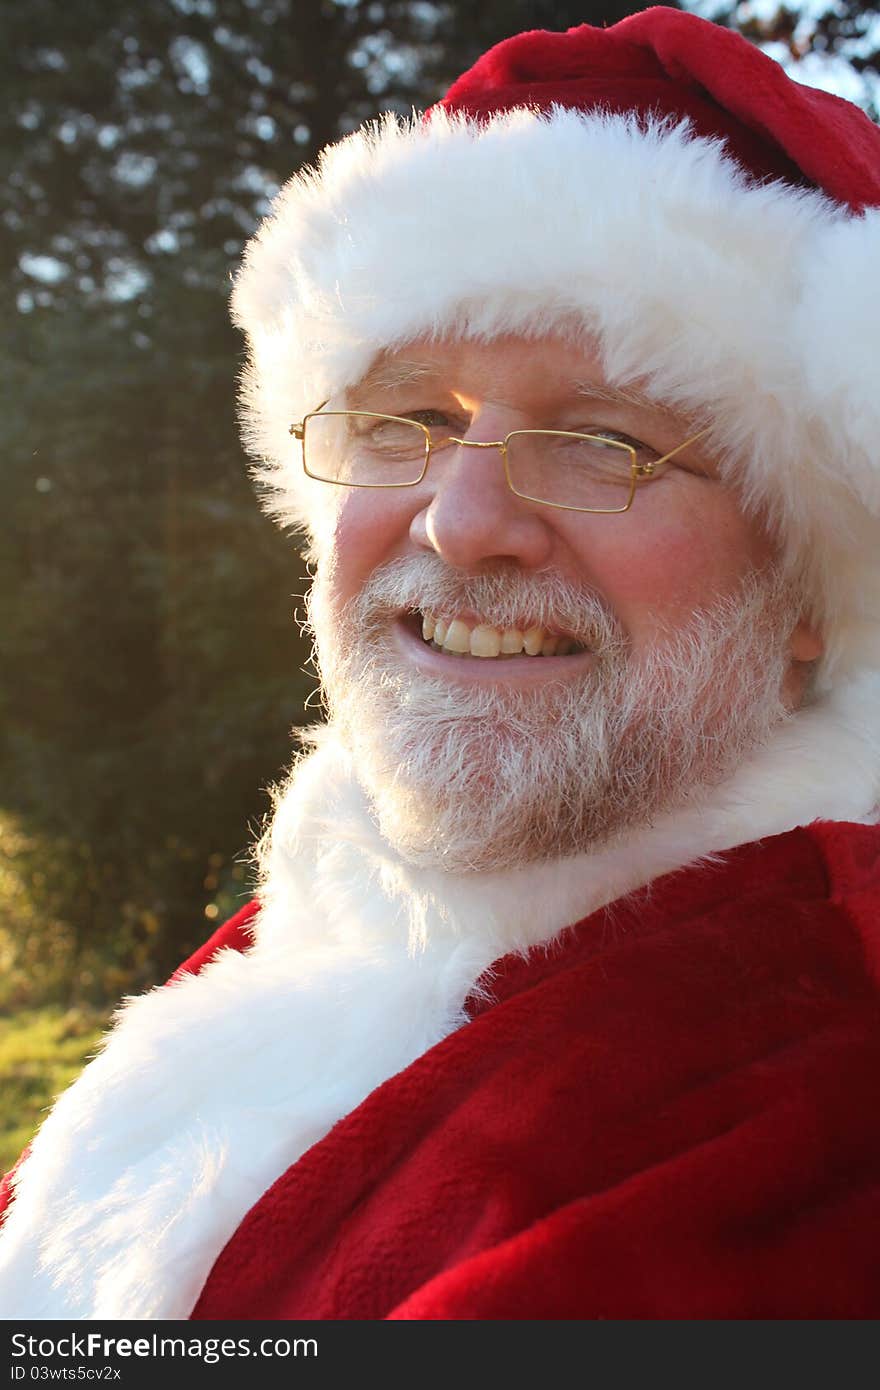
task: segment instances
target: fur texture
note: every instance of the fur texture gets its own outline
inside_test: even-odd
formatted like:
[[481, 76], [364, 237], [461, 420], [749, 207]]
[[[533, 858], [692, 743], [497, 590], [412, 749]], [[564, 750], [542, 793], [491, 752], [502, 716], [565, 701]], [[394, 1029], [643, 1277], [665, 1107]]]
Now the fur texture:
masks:
[[821, 678], [826, 686], [880, 662], [880, 468], [877, 455], [878, 386], [874, 337], [879, 308], [880, 211], [855, 216], [819, 192], [751, 181], [716, 141], [695, 137], [686, 124], [641, 125], [633, 118], [552, 108], [546, 113], [517, 108], [481, 125], [438, 109], [421, 124], [388, 117], [327, 149], [317, 168], [292, 179], [248, 249], [231, 304], [251, 349], [243, 386], [244, 428], [267, 509], [281, 522], [320, 532], [332, 490], [306, 479], [288, 425], [358, 380], [380, 349], [451, 330], [478, 336], [560, 330], [599, 337], [608, 375], [619, 384], [639, 380], [657, 397], [711, 423], [710, 445], [747, 504], [770, 517], [790, 556], [795, 556], [830, 640]]
[[806, 709], [779, 730], [772, 745], [699, 803], [631, 834], [603, 852], [504, 873], [456, 876], [410, 869], [378, 837], [350, 762], [331, 732], [299, 768], [276, 808], [254, 945], [247, 953], [224, 951], [200, 973], [126, 1003], [103, 1050], [53, 1109], [18, 1174], [15, 1197], [0, 1238], [0, 1305], [9, 1319], [186, 1318], [219, 1252], [255, 1201], [298, 1157], [373, 1090], [465, 1021], [464, 1004], [482, 974], [502, 955], [550, 940], [564, 927], [661, 874], [725, 848], [818, 819], [873, 819], [875, 750], [864, 743], [865, 704], [877, 700], [877, 689], [851, 689], [833, 710]]

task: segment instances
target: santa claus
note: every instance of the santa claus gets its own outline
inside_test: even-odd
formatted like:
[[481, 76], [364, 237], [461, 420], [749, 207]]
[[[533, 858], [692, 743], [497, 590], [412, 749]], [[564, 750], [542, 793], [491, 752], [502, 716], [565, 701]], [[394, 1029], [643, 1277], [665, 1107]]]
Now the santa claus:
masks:
[[51, 1112], [15, 1177], [0, 1246], [0, 1303], [7, 1318], [845, 1318], [880, 1316], [876, 1229], [880, 1213], [878, 788], [880, 781], [880, 387], [877, 364], [880, 132], [847, 102], [800, 86], [737, 35], [688, 15], [655, 8], [609, 28], [522, 34], [491, 49], [423, 120], [386, 119], [343, 140], [288, 184], [248, 248], [232, 302], [250, 349], [244, 389], [245, 432], [267, 508], [305, 533], [316, 573], [309, 612], [329, 715], [281, 788], [259, 852], [259, 894], [163, 987], [125, 1004], [102, 1051]]

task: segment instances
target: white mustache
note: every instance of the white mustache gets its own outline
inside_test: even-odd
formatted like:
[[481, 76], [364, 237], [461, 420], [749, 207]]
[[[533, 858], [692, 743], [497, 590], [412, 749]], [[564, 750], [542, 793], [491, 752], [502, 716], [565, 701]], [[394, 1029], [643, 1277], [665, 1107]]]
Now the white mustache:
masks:
[[365, 632], [401, 611], [451, 613], [468, 610], [478, 613], [485, 622], [500, 629], [534, 625], [563, 631], [596, 652], [625, 645], [624, 629], [593, 589], [550, 571], [527, 575], [514, 565], [500, 565], [487, 572], [467, 575], [449, 569], [439, 557], [427, 555], [400, 558], [381, 567], [372, 574], [356, 597], [345, 606], [344, 618]]

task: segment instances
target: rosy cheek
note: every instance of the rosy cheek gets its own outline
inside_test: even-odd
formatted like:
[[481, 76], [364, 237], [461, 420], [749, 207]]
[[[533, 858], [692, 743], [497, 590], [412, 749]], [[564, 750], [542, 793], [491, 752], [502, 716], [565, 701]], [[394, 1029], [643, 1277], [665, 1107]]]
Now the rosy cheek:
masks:
[[334, 594], [343, 602], [355, 595], [376, 568], [402, 553], [401, 543], [406, 541], [412, 505], [398, 494], [392, 496], [372, 490], [340, 490], [341, 496], [328, 537], [325, 562], [332, 573]]
[[715, 508], [710, 505], [698, 512], [689, 507], [665, 514], [662, 520], [656, 515], [612, 539], [611, 534], [597, 537], [587, 558], [592, 578], [604, 593], [637, 646], [647, 643], [661, 630], [687, 622], [691, 614], [722, 595], [734, 592], [747, 572], [769, 559], [767, 542], [757, 536], [736, 510], [723, 506]]

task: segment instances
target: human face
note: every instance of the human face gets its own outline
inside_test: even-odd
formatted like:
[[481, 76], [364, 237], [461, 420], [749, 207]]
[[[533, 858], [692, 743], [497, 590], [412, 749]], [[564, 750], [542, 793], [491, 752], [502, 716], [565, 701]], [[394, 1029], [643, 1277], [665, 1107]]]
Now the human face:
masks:
[[[401, 490], [337, 489], [333, 529], [318, 550], [318, 570], [309, 606], [330, 713], [350, 747], [384, 833], [411, 862], [460, 870], [497, 869], [529, 859], [564, 856], [602, 842], [723, 778], [784, 716], [797, 616], [768, 537], [721, 482], [710, 459], [695, 446], [679, 455], [679, 464], [638, 491], [631, 511], [618, 515], [577, 514], [525, 501], [509, 492], [498, 452], [451, 447], [432, 459], [422, 484]], [[612, 430], [664, 454], [696, 432], [692, 421], [611, 390], [594, 355], [557, 338], [528, 341], [510, 338], [489, 343], [422, 343], [383, 359], [348, 400], [349, 407], [451, 422], [460, 438], [485, 443], [518, 428]], [[548, 654], [482, 656], [438, 649], [421, 635], [425, 611], [468, 631], [544, 630]], [[574, 643], [574, 651], [553, 654], [552, 636]]]
[[[322, 558], [332, 571], [332, 606], [339, 611], [381, 565], [408, 556], [432, 554], [461, 575], [507, 567], [529, 574], [551, 572], [590, 586], [614, 615], [635, 658], [654, 647], [660, 635], [682, 630], [695, 612], [736, 591], [747, 574], [765, 569], [775, 558], [773, 545], [758, 521], [745, 515], [735, 494], [721, 483], [711, 456], [699, 441], [678, 455], [661, 477], [640, 484], [630, 512], [607, 516], [565, 511], [518, 499], [507, 487], [500, 452], [450, 449], [432, 459], [422, 484], [401, 490], [338, 489], [332, 536]], [[503, 337], [487, 343], [450, 340], [417, 343], [381, 358], [346, 403], [352, 408], [429, 419], [426, 410], [451, 421], [461, 438], [474, 442], [503, 439], [511, 430], [544, 427], [588, 432], [601, 429], [644, 442], [660, 455], [672, 450], [697, 431], [693, 419], [642, 400], [635, 392], [615, 392], [604, 376], [596, 352], [559, 337]], [[410, 616], [402, 615], [393, 635], [400, 651], [415, 668], [449, 682], [521, 688], [576, 678], [591, 659], [590, 651], [558, 657], [471, 658], [436, 649], [419, 637]], [[809, 661], [817, 653], [803, 624], [791, 633], [793, 655]], [[457, 619], [472, 629], [483, 614], [457, 611], [438, 615], [448, 624]], [[797, 672], [785, 677], [794, 690]], [[523, 613], [522, 624], [539, 615]]]

